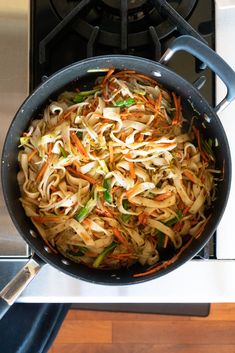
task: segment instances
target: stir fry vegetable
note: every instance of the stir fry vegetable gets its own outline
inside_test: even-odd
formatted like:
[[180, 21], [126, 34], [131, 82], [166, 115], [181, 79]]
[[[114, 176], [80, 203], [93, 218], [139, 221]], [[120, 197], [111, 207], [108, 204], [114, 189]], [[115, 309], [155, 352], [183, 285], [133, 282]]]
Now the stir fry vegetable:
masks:
[[27, 215], [31, 219], [44, 241], [53, 251], [62, 253], [66, 257], [95, 269], [112, 269], [130, 266], [137, 262], [150, 268], [134, 276], [147, 276], [174, 262], [193, 240], [201, 235], [210, 219], [210, 208], [215, 198], [216, 177], [221, 172], [215, 169], [214, 143], [212, 139], [204, 139], [193, 121], [188, 123], [182, 111], [181, 98], [174, 92], [169, 92], [152, 78], [133, 71], [124, 71], [116, 72], [111, 68], [104, 77], [98, 77], [90, 90], [82, 90], [80, 86], [73, 92], [64, 92], [44, 109], [43, 118], [35, 116], [28, 130], [21, 135], [19, 143], [19, 157], [20, 170], [18, 178], [21, 195], [20, 200]]

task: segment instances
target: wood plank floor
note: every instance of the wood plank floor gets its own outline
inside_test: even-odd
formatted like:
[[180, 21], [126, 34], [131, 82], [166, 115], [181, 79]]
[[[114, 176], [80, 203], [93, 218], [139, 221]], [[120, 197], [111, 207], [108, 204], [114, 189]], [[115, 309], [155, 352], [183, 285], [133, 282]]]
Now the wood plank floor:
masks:
[[48, 353], [216, 353], [235, 353], [235, 304], [212, 304], [210, 314], [207, 318], [156, 315], [125, 313], [117, 313], [74, 310], [69, 311], [55, 340], [51, 348]]

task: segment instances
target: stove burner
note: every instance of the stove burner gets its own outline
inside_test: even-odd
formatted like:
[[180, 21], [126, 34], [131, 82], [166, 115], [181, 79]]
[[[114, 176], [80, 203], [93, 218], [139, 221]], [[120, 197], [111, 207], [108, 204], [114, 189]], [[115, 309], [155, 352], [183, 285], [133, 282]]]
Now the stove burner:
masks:
[[[138, 8], [142, 6], [146, 3], [147, 3], [147, 0], [129, 0], [131, 1], [127, 1], [128, 5], [128, 9], [130, 10]], [[120, 0], [103, 0], [102, 2], [108, 6], [115, 9], [119, 10], [120, 8]]]
[[[57, 16], [63, 22], [68, 17], [75, 13], [77, 8], [81, 8], [76, 14], [72, 21], [75, 29], [82, 37], [88, 40], [95, 35], [97, 44], [121, 49], [122, 52], [132, 54], [133, 48], [145, 46], [150, 46], [152, 38], [157, 36], [160, 40], [172, 33], [177, 27], [177, 21], [169, 20], [167, 11], [169, 6], [173, 9], [174, 13], [178, 13], [183, 18], [187, 18], [190, 14], [196, 4], [196, 0], [169, 0], [168, 2], [161, 0], [102, 0], [95, 1], [61, 0], [51, 0], [51, 3]], [[156, 32], [154, 36], [152, 31]]]

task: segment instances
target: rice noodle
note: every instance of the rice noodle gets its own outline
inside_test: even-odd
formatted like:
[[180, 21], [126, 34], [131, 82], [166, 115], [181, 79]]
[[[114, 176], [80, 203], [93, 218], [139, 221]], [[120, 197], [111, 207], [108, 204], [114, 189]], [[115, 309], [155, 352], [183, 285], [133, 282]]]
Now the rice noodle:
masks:
[[138, 73], [125, 71], [117, 73], [109, 71], [105, 79], [98, 78], [92, 91], [79, 90], [72, 92], [65, 92], [47, 106], [42, 113], [42, 118], [35, 116], [27, 130], [22, 134], [20, 142], [18, 183], [20, 188], [22, 205], [46, 244], [54, 251], [58, 251], [75, 262], [106, 269], [129, 266], [136, 262], [151, 266], [162, 261], [162, 252], [161, 237], [164, 241], [165, 252], [183, 248], [189, 238], [200, 236], [209, 219], [209, 209], [215, 197], [215, 188], [214, 175], [221, 172], [215, 168], [215, 159], [203, 146], [213, 147], [211, 141], [197, 143], [194, 135], [200, 136], [184, 114], [181, 109], [180, 98], [174, 93], [168, 92], [152, 79]]

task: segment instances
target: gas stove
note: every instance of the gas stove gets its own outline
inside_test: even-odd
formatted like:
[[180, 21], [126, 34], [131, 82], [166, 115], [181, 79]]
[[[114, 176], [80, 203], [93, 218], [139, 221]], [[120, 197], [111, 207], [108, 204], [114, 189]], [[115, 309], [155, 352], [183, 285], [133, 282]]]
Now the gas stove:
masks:
[[[117, 53], [140, 56], [158, 61], [161, 56], [174, 38], [184, 34], [189, 34], [206, 43], [220, 54], [232, 66], [235, 61], [235, 47], [233, 52], [231, 46], [235, 23], [235, 1], [223, 0], [212, 1], [190, 0], [133, 0], [129, 1], [119, 0], [101, 0], [97, 1], [87, 0], [31, 0], [28, 4], [24, 0], [16, 2], [15, 7], [0, 5], [0, 35], [5, 53], [0, 59], [2, 69], [0, 87], [3, 99], [2, 126], [0, 136], [3, 144], [6, 131], [15, 112], [25, 97], [46, 77], [67, 65], [87, 57]], [[201, 278], [200, 287], [203, 282], [208, 283], [220, 267], [227, 271], [228, 263], [226, 259], [235, 260], [235, 243], [231, 229], [234, 204], [234, 189], [233, 185], [227, 209], [216, 233], [202, 251], [189, 262], [173, 273], [149, 283], [145, 287], [158, 288], [158, 284], [163, 283], [158, 297], [155, 291], [157, 301], [181, 301], [181, 291], [169, 294], [169, 287], [173, 280], [184, 284], [185, 278]], [[144, 296], [142, 284], [114, 290], [106, 289], [102, 291], [102, 286], [95, 286], [96, 289], [91, 296], [90, 291], [94, 286], [74, 279], [60, 273], [47, 265], [20, 298], [21, 301], [52, 301], [69, 301], [73, 302], [102, 301], [136, 301], [140, 297], [145, 301], [153, 301], [152, 293]], [[0, 234], [0, 264], [3, 274], [0, 278], [0, 285], [3, 286], [24, 262], [26, 262], [31, 253], [29, 248], [17, 233], [10, 220], [1, 193], [0, 202], [1, 211]], [[202, 63], [188, 55], [179, 53], [172, 61], [169, 66], [192, 83], [202, 77], [205, 83], [201, 89], [202, 93], [212, 106], [225, 95], [224, 88], [220, 81]], [[235, 156], [235, 146], [232, 135], [232, 128], [235, 105], [234, 102], [220, 117], [228, 136], [232, 154]], [[186, 290], [183, 296], [183, 301], [192, 301], [192, 295]], [[43, 285], [44, 275], [54, 282], [52, 286]], [[216, 284], [215, 280], [204, 293], [210, 293]], [[64, 282], [67, 287], [58, 289], [58, 283]], [[235, 261], [229, 261], [230, 268], [235, 267]], [[191, 290], [196, 290], [192, 283]], [[197, 301], [201, 301], [199, 294]], [[189, 293], [187, 299], [185, 293]]]

